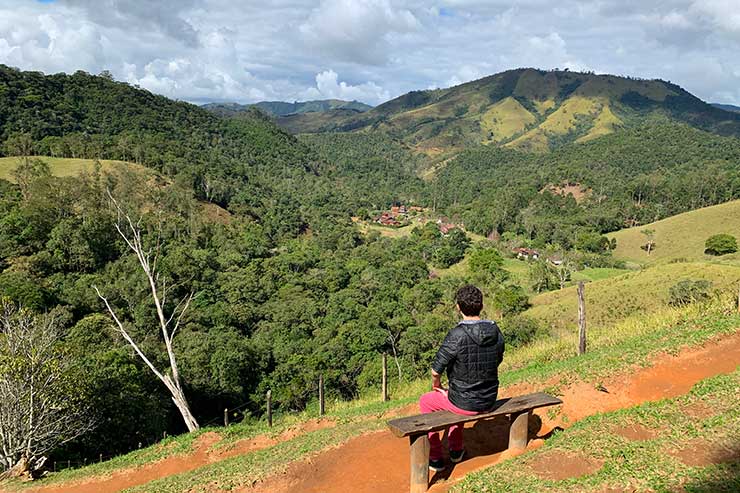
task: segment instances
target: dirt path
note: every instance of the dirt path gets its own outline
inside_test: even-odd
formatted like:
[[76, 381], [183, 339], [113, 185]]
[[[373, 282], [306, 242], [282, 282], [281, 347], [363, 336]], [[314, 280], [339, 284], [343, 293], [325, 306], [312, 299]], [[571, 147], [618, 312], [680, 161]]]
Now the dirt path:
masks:
[[114, 493], [158, 479], [190, 471], [227, 458], [260, 450], [293, 438], [301, 434], [333, 426], [334, 422], [327, 420], [313, 420], [287, 430], [275, 438], [263, 435], [235, 442], [234, 444], [222, 448], [212, 449], [221, 439], [217, 433], [213, 432], [204, 433], [195, 441], [193, 453], [173, 456], [139, 467], [114, 471], [110, 475], [87, 478], [81, 481], [59, 483], [26, 490], [22, 493]]
[[[556, 427], [565, 427], [587, 416], [633, 406], [644, 402], [677, 397], [686, 393], [699, 381], [720, 374], [733, 372], [740, 363], [740, 332], [718, 342], [708, 343], [703, 347], [684, 350], [676, 356], [664, 355], [657, 358], [651, 367], [635, 369], [632, 373], [604, 382], [601, 391], [593, 384], [577, 383], [563, 390], [563, 406], [558, 416], [550, 417], [547, 410], [537, 411], [530, 430], [531, 441], [528, 450], [541, 446], [548, 434]], [[255, 487], [243, 489], [241, 493], [344, 493], [348, 491], [355, 493], [404, 493], [408, 490], [409, 462], [407, 441], [396, 438], [385, 430], [355, 438], [338, 447], [319, 454], [306, 461], [291, 465], [286, 473], [269, 479]], [[430, 492], [438, 493], [443, 492], [469, 472], [500, 462], [507, 454], [508, 420], [502, 419], [470, 424], [464, 431], [467, 459], [450, 470], [432, 476]], [[502, 397], [536, 390], [527, 385], [516, 385], [502, 391]]]

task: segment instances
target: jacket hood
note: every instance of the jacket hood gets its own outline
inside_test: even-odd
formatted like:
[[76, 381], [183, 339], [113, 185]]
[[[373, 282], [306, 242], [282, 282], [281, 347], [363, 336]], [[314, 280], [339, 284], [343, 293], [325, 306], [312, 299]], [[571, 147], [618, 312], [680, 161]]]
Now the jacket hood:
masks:
[[467, 334], [480, 346], [488, 346], [497, 344], [499, 339], [501, 336], [496, 323], [488, 320], [482, 320], [475, 323], [466, 323], [462, 324], [466, 329]]

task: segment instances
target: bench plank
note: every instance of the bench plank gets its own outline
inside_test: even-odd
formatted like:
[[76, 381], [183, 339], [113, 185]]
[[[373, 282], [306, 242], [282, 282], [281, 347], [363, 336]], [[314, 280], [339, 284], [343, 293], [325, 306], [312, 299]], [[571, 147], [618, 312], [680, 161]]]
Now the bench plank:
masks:
[[497, 400], [494, 409], [488, 413], [469, 416], [460, 415], [447, 411], [442, 411], [405, 417], [388, 421], [388, 425], [392, 433], [398, 437], [412, 436], [444, 429], [453, 424], [458, 424], [510, 414], [515, 414], [538, 408], [561, 404], [561, 400], [542, 392]]

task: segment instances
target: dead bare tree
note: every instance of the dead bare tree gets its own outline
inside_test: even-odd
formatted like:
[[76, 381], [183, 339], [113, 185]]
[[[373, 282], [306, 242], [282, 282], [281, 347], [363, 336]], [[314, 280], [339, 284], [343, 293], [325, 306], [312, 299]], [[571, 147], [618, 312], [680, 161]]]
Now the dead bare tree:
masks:
[[42, 470], [48, 453], [56, 447], [77, 437], [91, 429], [93, 422], [78, 392], [76, 380], [71, 371], [74, 362], [60, 347], [62, 328], [53, 314], [36, 315], [4, 299], [0, 304], [0, 463], [5, 471], [0, 477], [37, 477]]
[[98, 296], [104, 303], [122, 336], [142, 360], [170, 392], [173, 402], [180, 412], [189, 431], [198, 430], [199, 426], [189, 407], [182, 385], [175, 353], [173, 347], [174, 338], [194, 296], [193, 292], [178, 301], [168, 316], [164, 312], [169, 287], [165, 277], [159, 275], [157, 262], [161, 247], [159, 240], [154, 248], [145, 248], [142, 233], [141, 220], [134, 222], [129, 214], [125, 211], [108, 190], [108, 197], [116, 210], [118, 219], [115, 225], [117, 231], [131, 251], [135, 254], [139, 264], [147, 279], [151, 297], [156, 309], [158, 323], [166, 350], [169, 363], [169, 373], [158, 369], [146, 355], [132, 337], [108, 300], [97, 287], [93, 286]]

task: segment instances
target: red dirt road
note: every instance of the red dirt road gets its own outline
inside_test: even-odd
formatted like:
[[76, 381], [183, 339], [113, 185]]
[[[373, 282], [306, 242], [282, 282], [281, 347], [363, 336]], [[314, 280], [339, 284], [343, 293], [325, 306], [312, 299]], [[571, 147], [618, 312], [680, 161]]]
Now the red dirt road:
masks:
[[276, 438], [261, 436], [236, 442], [232, 445], [212, 451], [212, 447], [220, 441], [220, 436], [213, 432], [206, 433], [197, 438], [193, 453], [173, 456], [140, 467], [115, 471], [110, 476], [95, 477], [76, 482], [55, 484], [27, 490], [23, 493], [114, 493], [158, 479], [194, 470], [211, 463], [220, 461], [233, 456], [246, 454], [272, 446], [282, 441], [289, 440], [300, 434], [309, 432], [333, 426], [334, 422], [327, 420], [313, 421], [304, 423], [297, 427], [287, 430]]
[[[594, 414], [633, 406], [644, 402], [676, 397], [685, 394], [698, 382], [706, 378], [735, 371], [740, 363], [740, 332], [717, 342], [709, 343], [703, 347], [684, 350], [676, 356], [664, 355], [657, 358], [651, 367], [635, 369], [631, 374], [605, 382], [607, 392], [597, 390], [595, 386], [587, 383], [577, 383], [563, 390], [561, 414], [550, 420], [546, 409], [535, 413], [541, 426], [530, 426], [530, 435], [533, 439], [527, 450], [543, 445], [542, 437], [558, 426], [565, 428], [563, 416], [571, 423]], [[345, 493], [349, 491], [356, 493], [405, 493], [408, 489], [409, 467], [409, 453], [407, 440], [395, 438], [390, 432], [383, 431], [355, 438], [343, 445], [316, 455], [309, 460], [291, 465], [286, 473], [241, 491], [245, 493]], [[500, 462], [507, 454], [508, 423], [505, 419], [470, 424], [465, 430], [466, 460], [443, 473], [430, 478], [431, 485], [430, 492], [439, 493], [445, 491], [469, 472]], [[526, 385], [517, 385], [503, 390], [502, 396], [520, 394], [535, 390]]]

